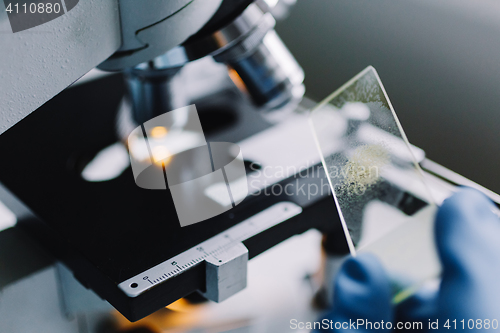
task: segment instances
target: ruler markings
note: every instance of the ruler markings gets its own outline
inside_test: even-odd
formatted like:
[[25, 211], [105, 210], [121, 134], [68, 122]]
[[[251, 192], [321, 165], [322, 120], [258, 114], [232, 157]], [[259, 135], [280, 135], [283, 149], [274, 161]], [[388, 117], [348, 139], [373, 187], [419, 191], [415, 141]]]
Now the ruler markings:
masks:
[[[215, 236], [184, 252], [156, 266], [151, 268], [140, 274], [119, 284], [119, 286], [129, 297], [135, 297], [151, 288], [157, 284], [162, 283], [175, 276], [180, 274], [186, 270], [203, 262], [207, 257], [211, 256], [218, 260], [217, 255], [223, 252], [237, 243], [245, 240], [257, 234], [298, 214], [303, 210], [300, 207], [292, 203], [283, 202], [279, 203], [228, 229], [225, 232]], [[147, 277], [152, 275], [157, 277], [153, 282]], [[143, 281], [148, 281], [150, 285], [144, 284]], [[135, 288], [131, 286], [135, 284]]]

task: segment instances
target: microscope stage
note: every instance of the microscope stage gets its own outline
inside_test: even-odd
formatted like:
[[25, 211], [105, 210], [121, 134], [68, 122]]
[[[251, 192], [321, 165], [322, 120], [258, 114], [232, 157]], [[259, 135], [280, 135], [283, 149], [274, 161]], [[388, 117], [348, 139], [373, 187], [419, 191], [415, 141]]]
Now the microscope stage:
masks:
[[[87, 182], [81, 175], [83, 168], [99, 151], [117, 142], [115, 114], [124, 92], [121, 75], [112, 75], [67, 89], [13, 127], [0, 137], [0, 148], [5, 157], [0, 165], [0, 181], [37, 216], [23, 219], [17, 224], [39, 241], [70, 268], [78, 280], [110, 303], [132, 322], [194, 292], [207, 293], [207, 272], [205, 263], [187, 265], [180, 271], [162, 280], [154, 283], [154, 287], [132, 297], [124, 292], [119, 285], [152, 269], [212, 238], [222, 240], [219, 235], [255, 215], [283, 202], [300, 210], [295, 214], [275, 217], [268, 226], [240, 239], [248, 250], [248, 259], [252, 258], [289, 237], [312, 228], [318, 228], [325, 232], [339, 231], [340, 224], [332, 223], [335, 207], [330, 194], [324, 193], [309, 201], [297, 200], [283, 193], [279, 195], [251, 195], [237, 206], [223, 214], [193, 225], [180, 227], [170, 192], [141, 189], [135, 185], [132, 170], [128, 168], [116, 178], [99, 182]], [[230, 91], [214, 97], [207, 103], [196, 102], [202, 125], [208, 141], [238, 142], [271, 126], [240, 97]]]

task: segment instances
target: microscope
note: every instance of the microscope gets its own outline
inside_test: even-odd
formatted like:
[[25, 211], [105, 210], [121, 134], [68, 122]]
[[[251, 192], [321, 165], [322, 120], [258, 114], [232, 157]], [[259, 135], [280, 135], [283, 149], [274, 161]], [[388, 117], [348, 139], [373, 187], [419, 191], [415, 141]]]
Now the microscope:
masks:
[[[137, 321], [181, 298], [194, 298], [195, 293], [218, 303], [246, 288], [247, 261], [285, 240], [310, 229], [319, 229], [324, 235], [323, 247], [329, 258], [324, 265], [333, 267], [349, 252], [319, 155], [307, 123], [307, 111], [316, 104], [304, 97], [304, 72], [274, 30], [276, 20], [285, 17], [294, 0], [62, 0], [33, 2], [60, 4], [62, 12], [34, 18], [5, 10], [10, 2], [21, 6], [28, 1], [5, 1], [5, 9], [0, 4], [0, 29], [3, 33], [0, 52], [0, 150], [5, 157], [0, 164], [1, 200], [19, 216], [16, 228], [27, 234], [62, 263], [59, 267], [66, 305], [77, 308], [73, 278], [108, 302], [130, 321]], [[165, 191], [151, 191], [136, 187], [127, 154], [127, 138], [134, 129], [155, 117], [195, 103], [208, 142], [229, 141], [240, 145], [250, 192], [239, 205], [206, 221], [183, 227], [179, 226], [172, 197]], [[419, 149], [418, 163], [441, 186], [452, 192], [455, 185], [479, 186], [428, 159]], [[401, 196], [398, 208], [404, 211], [411, 202], [405, 189], [398, 189]], [[109, 73], [94, 81], [87, 73], [96, 67]], [[499, 203], [498, 195], [480, 188]], [[50, 259], [38, 258], [41, 263], [50, 263]], [[4, 285], [19, 277], [13, 274]], [[217, 202], [210, 191], [205, 195]], [[99, 167], [105, 163], [104, 173]]]
[[[13, 4], [8, 3], [0, 18], [3, 30], [13, 32], [4, 35], [2, 52], [1, 140], [11, 161], [22, 151], [33, 153], [29, 160], [37, 160], [37, 166], [26, 175], [18, 163], [2, 163], [5, 202], [17, 202], [18, 227], [32, 236], [67, 266], [79, 282], [109, 302], [131, 321], [138, 320], [171, 303], [196, 291], [215, 301], [222, 301], [246, 286], [246, 264], [249, 259], [293, 235], [311, 228], [301, 216], [308, 199], [303, 199], [303, 206], [283, 199], [284, 194], [276, 196], [254, 195], [237, 207], [208, 221], [183, 228], [179, 226], [171, 197], [164, 192], [143, 190], [135, 185], [128, 165], [106, 180], [91, 171], [102, 156], [108, 156], [106, 164], [115, 165], [121, 156], [107, 153], [117, 147], [122, 153], [127, 147], [127, 138], [133, 129], [150, 119], [186, 105], [195, 104], [208, 141], [228, 141], [243, 144], [245, 168], [250, 172], [264, 167], [262, 138], [243, 141], [274, 126], [279, 120], [297, 108], [304, 94], [304, 73], [274, 30], [276, 19], [285, 16], [294, 1], [209, 0], [153, 1], [56, 1], [64, 11], [56, 17], [48, 15], [47, 2], [41, 2], [44, 13], [25, 13]], [[54, 96], [96, 66], [101, 70], [120, 73], [99, 80], [100, 89], [85, 83], [85, 78], [58, 96]], [[287, 174], [271, 180], [257, 179], [256, 186], [261, 189], [287, 179]], [[159, 274], [154, 268], [168, 262], [176, 271]], [[269, 148], [283, 150], [279, 142], [263, 144]], [[189, 252], [194, 248], [204, 248], [201, 256]], [[18, 135], [30, 141], [17, 145]], [[302, 162], [297, 152], [295, 164]], [[282, 136], [280, 128], [278, 133], [263, 135]], [[290, 227], [283, 225], [284, 221], [294, 224]], [[142, 283], [152, 284], [143, 290]]]
[[[162, 112], [177, 104], [183, 105], [177, 92], [173, 94], [171, 82], [177, 72], [186, 64], [209, 55], [219, 63], [227, 65], [230, 71], [242, 81], [246, 90], [257, 107], [270, 111], [298, 101], [304, 93], [303, 72], [274, 31], [275, 17], [283, 17], [294, 1], [225, 1], [219, 0], [197, 1], [151, 1], [144, 3], [125, 1], [80, 3], [72, 0], [71, 5], [62, 3], [65, 13], [52, 18], [49, 14], [12, 9], [4, 10], [0, 21], [5, 32], [14, 31], [4, 36], [2, 52], [3, 66], [9, 66], [9, 77], [4, 76], [2, 91], [2, 119], [1, 132], [3, 132], [95, 67], [108, 71], [122, 71], [126, 74], [134, 109], [138, 120], [151, 118], [149, 112]], [[46, 83], [47, 77], [53, 79], [49, 87]]]

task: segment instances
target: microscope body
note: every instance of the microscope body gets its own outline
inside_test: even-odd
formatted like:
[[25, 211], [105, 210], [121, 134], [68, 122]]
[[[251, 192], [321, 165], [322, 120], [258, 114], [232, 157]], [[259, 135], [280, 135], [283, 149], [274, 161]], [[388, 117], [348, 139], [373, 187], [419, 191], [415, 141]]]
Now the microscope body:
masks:
[[[11, 18], [6, 10], [4, 3], [0, 4], [0, 28], [3, 32], [2, 43], [5, 47], [0, 48], [0, 71], [2, 88], [0, 98], [0, 133], [2, 133], [92, 69], [120, 50], [128, 51], [127, 55], [120, 58], [120, 67], [115, 69], [122, 69], [151, 59], [177, 45], [200, 29], [212, 16], [220, 4], [221, 0], [193, 1], [121, 1], [93, 0], [91, 1], [78, 1], [73, 8], [56, 18], [44, 23], [44, 14], [34, 13], [25, 18], [28, 22], [41, 16], [41, 24], [30, 29], [11, 33]], [[185, 22], [190, 22], [187, 28]], [[177, 30], [178, 25], [183, 28]]]
[[[124, 0], [94, 0], [90, 1], [77, 1], [73, 7], [60, 16], [26, 30], [10, 33], [12, 16], [4, 8], [0, 8], [0, 30], [7, 32], [2, 35], [4, 46], [0, 50], [0, 120], [0, 134], [8, 129], [96, 66], [104, 70], [113, 71], [131, 70], [133, 77], [138, 65], [152, 61], [153, 66], [149, 70], [162, 70], [180, 67], [193, 60], [209, 55], [218, 55], [220, 60], [241, 69], [241, 75], [247, 83], [248, 89], [259, 103], [264, 104], [272, 99], [271, 107], [283, 106], [290, 99], [298, 100], [304, 93], [302, 71], [289, 54], [279, 55], [274, 49], [279, 48], [278, 53], [288, 52], [272, 30], [275, 21], [270, 12], [274, 7], [283, 13], [282, 5], [275, 1], [227, 0], [177, 0], [173, 1], [153, 0], [144, 1]], [[27, 15], [26, 21], [35, 20], [35, 16]], [[262, 77], [262, 67], [268, 71]], [[266, 90], [260, 84], [266, 80]], [[162, 113], [172, 110], [167, 108]]]
[[[217, 128], [206, 138], [214, 140], [240, 141], [272, 125], [266, 118], [293, 110], [304, 95], [303, 71], [274, 31], [275, 17], [282, 15], [293, 1], [209, 0], [142, 1], [126, 0], [77, 1], [69, 10], [69, 1], [63, 2], [64, 14], [28, 29], [7, 34], [5, 42], [10, 48], [0, 49], [0, 120], [1, 143], [18, 151], [10, 143], [19, 141], [15, 138], [30, 133], [22, 145], [41, 164], [26, 178], [26, 172], [8, 163], [2, 164], [1, 181], [6, 189], [4, 197], [17, 202], [18, 226], [34, 237], [57, 258], [66, 264], [81, 283], [108, 301], [133, 322], [168, 304], [197, 290], [214, 295], [211, 284], [205, 285], [205, 272], [201, 265], [145, 294], [131, 299], [116, 288], [120, 280], [134, 275], [130, 269], [140, 262], [136, 274], [200, 242], [277, 203], [276, 199], [244, 207], [223, 216], [194, 232], [165, 221], [173, 221], [175, 210], [169, 199], [155, 193], [141, 191], [133, 182], [129, 170], [109, 182], [88, 182], [83, 175], [84, 168], [104, 149], [123, 142], [133, 128], [154, 117], [192, 102], [208, 111], [200, 112], [204, 129]], [[78, 107], [64, 97], [81, 88], [74, 87], [52, 98], [97, 65], [100, 70], [122, 72], [114, 79], [125, 80], [126, 90], [116, 89], [103, 98], [92, 92], [83, 93], [91, 97], [86, 111], [81, 100]], [[199, 87], [201, 67], [190, 65], [208, 60], [215, 71], [216, 79], [205, 80], [209, 93], [187, 92], [192, 85]], [[297, 232], [294, 228], [264, 245], [256, 242], [250, 256], [254, 256]], [[158, 258], [149, 257], [147, 246], [160, 247], [162, 234], [172, 235], [172, 240]], [[0, 10], [0, 29], [10, 30], [11, 16]], [[220, 126], [237, 118], [239, 124], [220, 130]], [[147, 229], [158, 223], [160, 229], [151, 233]], [[114, 104], [114, 94], [120, 94], [120, 103]], [[112, 271], [117, 275], [111, 279], [106, 275]], [[72, 113], [61, 112], [65, 108], [72, 108]], [[144, 249], [133, 251], [141, 242]], [[111, 265], [114, 256], [122, 258]], [[71, 104], [61, 108], [60, 101]], [[56, 202], [61, 211], [48, 202]], [[32, 186], [26, 184], [21, 178], [29, 180]], [[26, 118], [19, 126], [12, 126]], [[67, 224], [62, 219], [73, 220]]]
[[[213, 293], [213, 281], [206, 278], [207, 271], [199, 265], [135, 298], [128, 297], [117, 288], [118, 284], [188, 250], [209, 238], [223, 235], [229, 229], [285, 201], [300, 208], [300, 213], [244, 240], [250, 259], [286, 239], [315, 227], [331, 237], [324, 247], [329, 255], [343, 257], [346, 248], [338, 245], [343, 238], [335, 207], [307, 124], [307, 99], [298, 107], [304, 93], [304, 73], [274, 31], [275, 20], [294, 1], [208, 0], [88, 0], [79, 2], [62, 16], [25, 31], [1, 35], [8, 47], [0, 48], [0, 150], [12, 158], [0, 164], [0, 182], [33, 212], [20, 213], [19, 225], [37, 239], [66, 265], [56, 268], [62, 280], [68, 313], [81, 312], [75, 299], [84, 299], [82, 285], [94, 291], [132, 321], [142, 318], [176, 300], [197, 291]], [[89, 182], [83, 179], [82, 170], [104, 150], [116, 144], [122, 145], [131, 130], [152, 118], [188, 104], [196, 104], [208, 140], [240, 142], [249, 175], [260, 191], [232, 210], [205, 224], [181, 228], [175, 223], [164, 223], [175, 219], [175, 210], [169, 199], [153, 191], [145, 191], [135, 186], [130, 168], [108, 182]], [[97, 65], [102, 70], [119, 73], [92, 83], [79, 83], [51, 99]], [[427, 169], [446, 179], [455, 178], [454, 184], [462, 184], [466, 181], [427, 162]], [[0, 30], [10, 31], [9, 19], [0, 2]], [[297, 195], [275, 194], [272, 189], [277, 184], [284, 188], [297, 188]], [[297, 171], [267, 178], [266, 170], [288, 170], [293, 165]], [[303, 187], [320, 187], [320, 192], [312, 196], [300, 194]], [[295, 109], [293, 116], [276, 124], [280, 114]], [[89, 303], [92, 308], [99, 301], [92, 292]], [[26, 156], [38, 163], [36, 169], [24, 160]], [[49, 266], [54, 262], [37, 258]], [[23, 150], [13, 146], [16, 142]]]

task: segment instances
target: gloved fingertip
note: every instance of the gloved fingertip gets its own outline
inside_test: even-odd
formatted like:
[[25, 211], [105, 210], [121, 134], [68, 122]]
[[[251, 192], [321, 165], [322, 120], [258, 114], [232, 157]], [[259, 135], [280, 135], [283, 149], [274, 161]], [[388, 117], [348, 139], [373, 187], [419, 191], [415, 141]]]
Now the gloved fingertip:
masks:
[[474, 239], [473, 235], [482, 232], [490, 227], [500, 230], [500, 223], [492, 210], [494, 206], [490, 199], [480, 192], [474, 189], [465, 187], [444, 201], [437, 214], [435, 227], [436, 233], [437, 244], [441, 254], [445, 254], [454, 250], [458, 246], [464, 246], [458, 240], [466, 241], [470, 239]]
[[376, 257], [370, 254], [362, 254], [346, 260], [339, 271], [335, 284], [334, 298], [333, 303], [335, 312], [341, 317], [346, 319], [367, 318], [389, 320], [392, 318], [392, 307], [391, 303], [392, 293], [389, 281], [384, 269]]
[[371, 283], [371, 279], [376, 278], [381, 275], [385, 276], [385, 273], [381, 265], [378, 260], [374, 255], [367, 253], [363, 253], [356, 257], [352, 257], [346, 260], [344, 264], [341, 269], [341, 272], [353, 280], [362, 283]]
[[475, 189], [463, 188], [445, 201], [438, 211], [435, 228], [438, 252], [443, 266], [442, 278], [439, 295], [439, 310], [445, 314], [472, 318], [484, 316], [488, 313], [497, 311], [498, 300], [500, 296], [500, 288], [498, 288], [498, 276], [500, 272], [500, 260], [498, 256], [500, 252], [500, 244], [498, 240], [500, 236], [500, 219], [493, 213], [494, 205], [485, 195]]
[[489, 198], [479, 191], [468, 187], [464, 187], [445, 200], [439, 209], [436, 218], [436, 224], [449, 222], [450, 218], [454, 218], [457, 216], [471, 216], [475, 217], [479, 214], [481, 215], [486, 214], [494, 217], [494, 215], [491, 210], [493, 208], [493, 204]]

